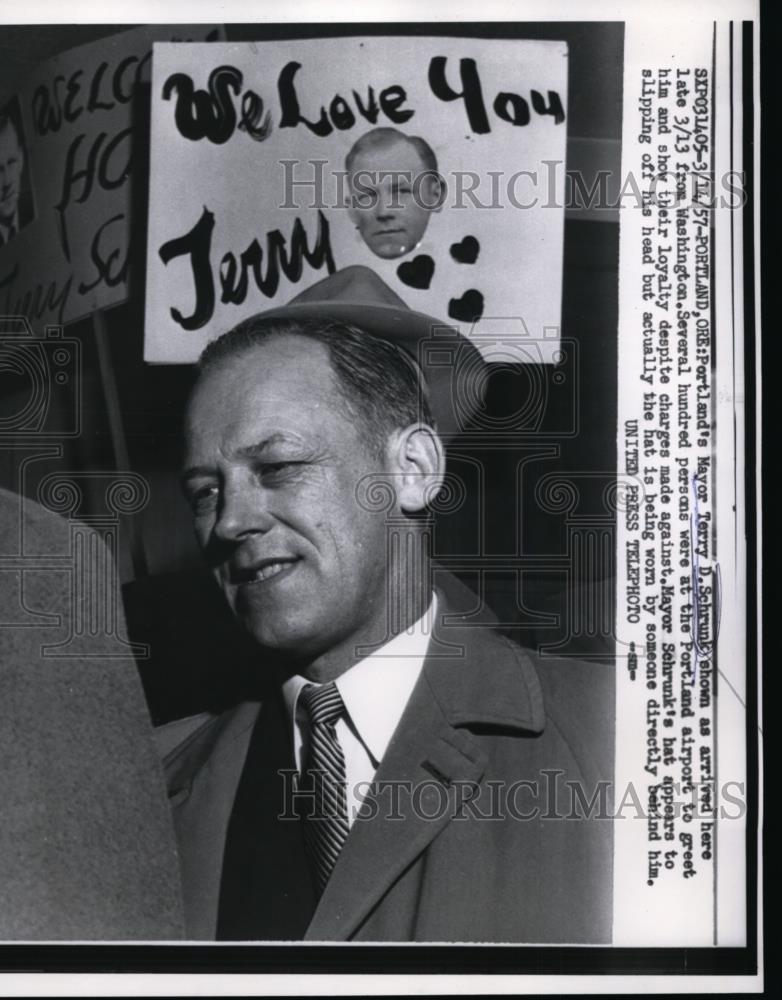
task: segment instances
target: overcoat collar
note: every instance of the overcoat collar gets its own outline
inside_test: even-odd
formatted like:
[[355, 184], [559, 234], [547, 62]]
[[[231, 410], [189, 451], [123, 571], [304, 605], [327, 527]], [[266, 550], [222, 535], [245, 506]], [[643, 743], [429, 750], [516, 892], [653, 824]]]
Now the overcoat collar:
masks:
[[[307, 940], [348, 940], [396, 880], [452, 820], [456, 796], [465, 796], [480, 783], [488, 762], [485, 750], [471, 730], [537, 733], [545, 726], [542, 697], [536, 673], [523, 651], [494, 633], [461, 628], [452, 614], [448, 625], [433, 635], [424, 668], [375, 778], [374, 786], [365, 803], [373, 819], [356, 818], [305, 936]], [[394, 807], [391, 799], [393, 789], [403, 821], [383, 820]]]

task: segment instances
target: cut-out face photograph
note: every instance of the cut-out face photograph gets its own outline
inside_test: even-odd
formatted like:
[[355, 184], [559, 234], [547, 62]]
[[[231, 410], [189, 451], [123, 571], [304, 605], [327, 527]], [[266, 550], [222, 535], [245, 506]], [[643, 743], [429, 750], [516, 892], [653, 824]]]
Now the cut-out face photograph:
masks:
[[383, 127], [374, 129], [360, 137], [347, 154], [345, 163], [350, 191], [349, 215], [364, 242], [375, 255], [384, 259], [398, 258], [416, 249], [424, 235], [432, 214], [441, 210], [446, 194], [445, 183], [439, 174], [436, 156], [427, 142], [416, 136], [409, 136], [394, 128]]

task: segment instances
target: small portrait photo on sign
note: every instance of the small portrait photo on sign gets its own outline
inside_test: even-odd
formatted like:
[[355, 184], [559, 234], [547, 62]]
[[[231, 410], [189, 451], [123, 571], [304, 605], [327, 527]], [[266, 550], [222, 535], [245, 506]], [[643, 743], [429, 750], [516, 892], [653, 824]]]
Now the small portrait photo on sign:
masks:
[[12, 241], [20, 231], [32, 221], [35, 216], [32, 193], [30, 187], [27, 149], [18, 100], [15, 96], [0, 111], [0, 248]]
[[354, 144], [347, 155], [345, 164], [350, 190], [350, 217], [364, 242], [379, 257], [388, 259], [406, 256], [418, 247], [428, 227], [432, 213], [441, 211], [446, 195], [446, 182], [439, 173], [436, 155], [426, 140], [391, 127], [378, 127], [362, 135]]

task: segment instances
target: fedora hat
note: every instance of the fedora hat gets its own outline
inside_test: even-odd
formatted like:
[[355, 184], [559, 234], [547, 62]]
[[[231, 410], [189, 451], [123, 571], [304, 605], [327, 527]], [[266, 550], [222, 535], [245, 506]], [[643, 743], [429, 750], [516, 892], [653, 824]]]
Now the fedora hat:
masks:
[[422, 370], [428, 392], [428, 399], [440, 433], [445, 437], [454, 437], [482, 405], [486, 371], [486, 365], [476, 347], [455, 328], [430, 316], [413, 310], [369, 267], [353, 265], [339, 270], [305, 289], [285, 305], [257, 314], [256, 319], [292, 319], [334, 321], [356, 327], [370, 335], [393, 342], [408, 352]]

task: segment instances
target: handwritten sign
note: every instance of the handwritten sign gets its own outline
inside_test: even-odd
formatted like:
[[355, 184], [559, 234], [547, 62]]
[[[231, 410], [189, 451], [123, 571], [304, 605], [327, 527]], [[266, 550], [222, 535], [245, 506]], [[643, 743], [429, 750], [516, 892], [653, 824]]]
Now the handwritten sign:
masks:
[[560, 315], [567, 118], [567, 48], [565, 43], [437, 38], [364, 38], [179, 46], [155, 44], [153, 59], [150, 198], [148, 235], [145, 360], [175, 364], [195, 361], [206, 343], [251, 314], [283, 304], [325, 276], [353, 263], [370, 267], [412, 308], [459, 327], [490, 351], [504, 331], [521, 329], [543, 349], [534, 359], [548, 361], [556, 354]]
[[22, 160], [24, 173], [20, 180], [18, 217], [25, 222], [14, 229], [13, 239], [3, 238], [3, 217], [0, 209], [0, 312], [25, 315], [38, 333], [47, 323], [66, 323], [127, 299], [131, 191], [133, 174], [147, 165], [139, 160], [138, 140], [147, 121], [148, 93], [153, 39], [185, 38], [202, 40], [219, 36], [219, 30], [205, 26], [171, 28], [152, 26], [123, 32], [66, 52], [40, 65], [0, 114], [0, 157], [6, 145]]

